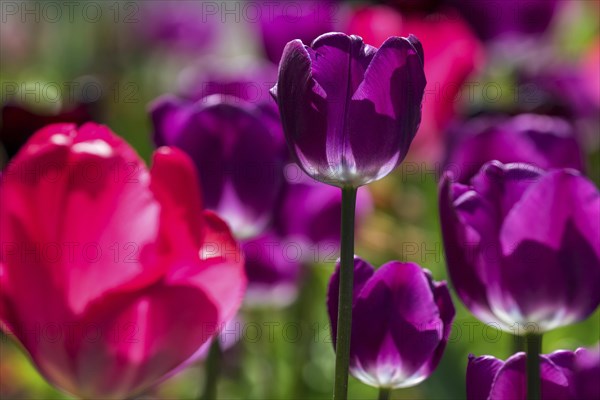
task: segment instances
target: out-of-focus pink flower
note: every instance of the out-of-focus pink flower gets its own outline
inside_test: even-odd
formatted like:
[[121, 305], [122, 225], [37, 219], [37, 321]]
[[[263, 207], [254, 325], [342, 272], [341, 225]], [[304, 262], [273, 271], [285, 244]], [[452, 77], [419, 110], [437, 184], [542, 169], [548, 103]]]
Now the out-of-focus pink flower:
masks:
[[5, 329], [23, 345], [42, 374], [55, 385], [82, 398], [120, 399], [134, 395], [154, 384], [187, 360], [214, 334], [216, 329], [234, 316], [241, 303], [246, 283], [242, 255], [226, 224], [214, 213], [203, 210], [195, 169], [186, 155], [176, 149], [162, 148], [155, 152], [152, 169], [148, 169], [131, 147], [104, 126], [88, 123], [78, 129], [72, 124], [49, 125], [36, 133], [21, 150], [3, 173], [0, 188], [1, 269], [0, 320]]
[[584, 69], [588, 83], [588, 87], [591, 95], [595, 101], [597, 106], [600, 106], [600, 73], [597, 71], [600, 71], [600, 38], [597, 38], [594, 43], [590, 48], [584, 60]]
[[378, 46], [390, 36], [406, 36], [410, 34], [416, 35], [423, 45], [425, 57], [424, 64], [427, 83], [422, 109], [422, 121], [418, 132], [411, 146], [410, 158], [428, 161], [438, 161], [442, 155], [443, 145], [443, 130], [455, 114], [455, 106], [462, 97], [469, 95], [462, 92], [463, 85], [469, 76], [481, 63], [483, 59], [482, 45], [462, 19], [452, 12], [433, 14], [426, 17], [418, 16], [405, 16], [387, 6], [357, 8], [350, 19], [347, 31], [360, 36], [368, 43]]

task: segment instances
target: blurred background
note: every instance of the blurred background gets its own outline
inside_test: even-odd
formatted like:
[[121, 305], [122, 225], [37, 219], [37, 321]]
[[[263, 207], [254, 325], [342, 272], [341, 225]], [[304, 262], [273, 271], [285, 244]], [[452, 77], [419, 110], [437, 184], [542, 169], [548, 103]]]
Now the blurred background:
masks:
[[[1, 1], [0, 55], [1, 91], [0, 163], [4, 166], [35, 130], [50, 122], [94, 120], [106, 124], [123, 137], [148, 161], [153, 149], [149, 103], [167, 92], [193, 100], [215, 92], [214, 84], [236, 82], [217, 91], [259, 103], [272, 102], [268, 91], [276, 81], [277, 65], [285, 43], [299, 37], [306, 45], [323, 32], [338, 31], [362, 36], [365, 42], [377, 47], [389, 36], [414, 34], [423, 42], [427, 80], [422, 124], [405, 163], [389, 177], [369, 186], [374, 206], [358, 227], [356, 252], [376, 266], [393, 259], [413, 261], [432, 271], [435, 280], [447, 279], [437, 211], [437, 183], [442, 172], [455, 157], [454, 148], [464, 135], [493, 123], [511, 127], [515, 117], [532, 114], [552, 117], [544, 123], [564, 126], [573, 135], [587, 164], [583, 170], [597, 185], [600, 181], [600, 0], [511, 0], [267, 1]], [[325, 306], [325, 293], [337, 253], [317, 243], [317, 247], [303, 249], [317, 255], [302, 264], [294, 297], [247, 304], [225, 333], [224, 369], [219, 386], [219, 398], [278, 399], [329, 399], [333, 383], [334, 358]], [[522, 346], [513, 336], [475, 320], [454, 295], [457, 312], [453, 332], [442, 362], [431, 378], [417, 387], [393, 392], [394, 399], [464, 399], [467, 356], [489, 354], [505, 359]], [[66, 397], [45, 383], [16, 344], [6, 336], [0, 336], [0, 399], [61, 399]], [[595, 345], [600, 338], [600, 311], [585, 322], [551, 332], [544, 337], [544, 352]], [[142, 398], [195, 399], [204, 382], [202, 362], [169, 379]], [[376, 399], [377, 391], [351, 378], [350, 398]]]

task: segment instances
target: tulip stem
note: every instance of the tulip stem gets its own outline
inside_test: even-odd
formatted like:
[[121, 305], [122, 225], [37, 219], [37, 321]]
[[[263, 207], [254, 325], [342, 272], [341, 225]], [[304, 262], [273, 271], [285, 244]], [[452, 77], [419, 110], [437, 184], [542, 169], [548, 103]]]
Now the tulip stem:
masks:
[[217, 388], [221, 365], [221, 351], [219, 338], [217, 334], [213, 340], [213, 342], [210, 347], [209, 353], [207, 357], [205, 367], [206, 369], [204, 390], [201, 399], [204, 400], [217, 400]]
[[540, 400], [541, 396], [540, 367], [540, 356], [542, 348], [542, 335], [535, 333], [529, 333], [526, 335], [527, 351], [526, 361], [527, 379], [527, 400]]
[[333, 396], [333, 400], [346, 400], [347, 396], [352, 316], [354, 261], [354, 240], [355, 208], [356, 204], [357, 188], [351, 187], [346, 187], [342, 189], [341, 233], [339, 299], [337, 322], [335, 377], [334, 391]]
[[391, 390], [392, 389], [383, 387], [379, 389], [379, 395], [378, 399], [381, 400], [389, 400], [390, 398]]

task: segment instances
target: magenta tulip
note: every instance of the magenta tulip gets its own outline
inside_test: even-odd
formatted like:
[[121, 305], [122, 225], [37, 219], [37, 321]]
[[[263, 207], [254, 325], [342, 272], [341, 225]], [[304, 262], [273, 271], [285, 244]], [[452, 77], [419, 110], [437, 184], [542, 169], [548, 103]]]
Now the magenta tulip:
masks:
[[240, 250], [225, 223], [216, 215], [203, 209], [193, 163], [180, 151], [163, 147], [154, 154], [153, 165], [150, 171], [129, 145], [104, 126], [89, 123], [78, 129], [72, 124], [49, 125], [37, 132], [21, 150], [3, 173], [0, 191], [2, 206], [0, 213], [1, 259], [0, 322], [29, 354], [39, 371], [52, 383], [71, 394], [84, 398], [123, 399], [142, 392], [178, 368], [215, 334], [217, 328], [235, 316], [242, 299], [246, 282]]

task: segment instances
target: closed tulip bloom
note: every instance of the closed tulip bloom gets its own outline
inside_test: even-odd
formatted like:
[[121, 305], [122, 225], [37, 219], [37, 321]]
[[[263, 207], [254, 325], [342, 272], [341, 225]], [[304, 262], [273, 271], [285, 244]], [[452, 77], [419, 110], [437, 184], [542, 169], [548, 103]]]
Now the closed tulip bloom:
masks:
[[[593, 351], [581, 348], [574, 351], [560, 350], [547, 355], [541, 355], [540, 360], [541, 394], [541, 400], [588, 400], [597, 399], [600, 394], [597, 376], [592, 380], [590, 376], [586, 376], [586, 370], [582, 369], [582, 364], [587, 364], [597, 371], [600, 366], [600, 359], [592, 355]], [[467, 400], [526, 400], [526, 353], [517, 353], [504, 361], [488, 356], [476, 357], [470, 354], [466, 380], [467, 390]]]
[[228, 222], [236, 236], [240, 238], [249, 238], [261, 233], [270, 222], [271, 215], [283, 183], [283, 168], [286, 156], [284, 141], [277, 115], [267, 108], [261, 108], [259, 104], [248, 103], [239, 98], [229, 98], [216, 94], [194, 102], [168, 95], [157, 99], [150, 108], [154, 129], [154, 140], [157, 146], [167, 145], [180, 148], [191, 157], [199, 172], [199, 180], [204, 193], [206, 207], [219, 213]]
[[392, 37], [385, 41], [379, 49], [363, 43], [362, 38], [339, 33], [328, 33], [317, 38], [309, 48], [297, 39], [286, 44], [280, 65], [278, 81], [272, 91], [277, 101], [288, 146], [301, 168], [314, 179], [340, 187], [357, 187], [382, 178], [388, 174], [404, 159], [421, 120], [421, 104], [426, 82], [423, 67], [423, 52], [421, 44], [413, 35], [408, 38]]
[[445, 168], [454, 172], [456, 178], [459, 182], [466, 183], [476, 174], [485, 163], [493, 160], [497, 160], [503, 163], [514, 163], [519, 162], [531, 164], [541, 169], [568, 168], [583, 170], [585, 165], [584, 158], [572, 125], [566, 120], [558, 117], [530, 114], [522, 114], [514, 117], [496, 116], [481, 117], [461, 122], [456, 122], [449, 130], [448, 135], [450, 143]]
[[203, 210], [195, 171], [190, 160], [177, 149], [162, 148], [155, 153], [151, 170], [147, 168], [131, 147], [104, 126], [88, 123], [78, 129], [72, 124], [49, 125], [36, 133], [21, 150], [3, 173], [0, 188], [1, 267], [0, 320], [11, 335], [22, 344], [41, 373], [56, 386], [81, 398], [121, 399], [136, 395], [162, 379], [185, 362], [214, 334], [217, 327], [234, 317], [242, 300], [246, 281], [240, 252], [226, 224], [212, 212]]
[[[355, 256], [355, 272], [352, 327], [350, 355], [350, 373], [359, 380], [371, 386], [394, 389], [414, 386], [426, 379], [438, 365], [448, 340], [455, 311], [445, 282], [435, 282], [428, 271], [415, 264], [392, 261], [375, 270], [371, 265]], [[337, 329], [337, 320], [339, 273], [339, 265], [329, 284], [327, 305], [334, 339]]]
[[596, 309], [600, 301], [600, 195], [595, 185], [574, 170], [552, 170], [546, 173], [531, 165], [517, 164], [505, 164], [496, 161], [486, 164], [468, 185], [453, 182], [453, 173], [446, 173], [441, 183], [440, 202], [441, 224], [449, 273], [458, 295], [473, 314], [486, 323], [495, 322], [499, 328], [523, 335], [526, 324], [535, 324], [538, 333], [585, 319]]

